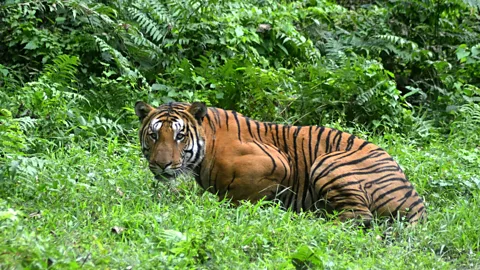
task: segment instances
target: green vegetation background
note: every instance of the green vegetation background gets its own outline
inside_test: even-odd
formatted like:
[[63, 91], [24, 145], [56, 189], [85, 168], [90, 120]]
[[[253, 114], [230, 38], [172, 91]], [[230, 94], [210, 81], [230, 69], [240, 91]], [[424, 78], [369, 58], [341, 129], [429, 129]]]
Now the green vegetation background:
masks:
[[[0, 269], [149, 268], [186, 269], [480, 269], [480, 31], [479, 0], [410, 0], [370, 1], [177, 0], [27, 1], [7, 0], [0, 3]], [[173, 100], [203, 101], [210, 105], [237, 110], [255, 119], [298, 125], [325, 125], [356, 134], [382, 146], [396, 158], [427, 203], [429, 221], [414, 228], [406, 228], [404, 223], [377, 224], [370, 230], [362, 230], [349, 223], [339, 224], [310, 215], [285, 212], [267, 202], [234, 208], [199, 189], [191, 179], [152, 187], [153, 179], [141, 155], [137, 140], [138, 121], [132, 112], [135, 100], [144, 100], [156, 105]]]

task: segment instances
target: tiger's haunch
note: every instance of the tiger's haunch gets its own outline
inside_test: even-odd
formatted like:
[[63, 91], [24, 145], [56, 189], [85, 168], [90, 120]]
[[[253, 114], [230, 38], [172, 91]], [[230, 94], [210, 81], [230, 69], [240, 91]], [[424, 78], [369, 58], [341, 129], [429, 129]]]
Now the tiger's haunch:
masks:
[[142, 124], [139, 133], [143, 154], [149, 162], [149, 167], [157, 179], [171, 179], [183, 173], [193, 172], [199, 185], [222, 198], [226, 197], [237, 203], [242, 200], [257, 201], [263, 198], [279, 201], [287, 208], [297, 211], [311, 211], [340, 212], [339, 219], [361, 218], [366, 224], [375, 216], [402, 216], [412, 223], [416, 223], [426, 215], [424, 203], [399, 166], [387, 152], [373, 144], [350, 134], [326, 127], [314, 126], [290, 126], [256, 121], [235, 112], [216, 108], [208, 108], [202, 103], [168, 103], [155, 108], [143, 102], [137, 102], [134, 109]]

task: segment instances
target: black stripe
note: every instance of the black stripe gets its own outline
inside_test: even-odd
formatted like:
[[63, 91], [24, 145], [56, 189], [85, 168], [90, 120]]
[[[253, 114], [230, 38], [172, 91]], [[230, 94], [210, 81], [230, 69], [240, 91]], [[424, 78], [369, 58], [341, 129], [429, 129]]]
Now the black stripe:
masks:
[[273, 131], [272, 125], [273, 124], [269, 123], [268, 124], [270, 130], [270, 134], [272, 139], [272, 144], [275, 145], [275, 137]]
[[[213, 182], [213, 186], [215, 191], [217, 190], [216, 187], [216, 182], [212, 176], [214, 169], [216, 161], [216, 159], [212, 159], [211, 163], [210, 164], [209, 172], [208, 183], [208, 188], [212, 187], [212, 180]], [[217, 169], [217, 173], [218, 175], [218, 171]]]
[[388, 161], [392, 161], [391, 162], [395, 160], [391, 157], [386, 157], [388, 158], [381, 159], [376, 162]]
[[202, 148], [200, 145], [198, 140], [196, 141], [198, 150], [195, 154], [194, 163], [200, 159], [201, 152]]
[[[374, 206], [375, 205], [381, 200], [387, 196], [401, 190], [407, 189], [411, 189], [411, 186], [406, 186], [402, 185], [404, 186], [400, 186], [390, 189], [386, 190], [386, 191], [378, 196], [373, 202]], [[381, 207], [379, 206], [377, 206], [377, 209]], [[381, 204], [382, 207], [385, 204]]]
[[354, 143], [356, 136], [354, 135], [352, 135], [348, 138], [347, 143], [346, 151], [350, 151], [352, 147], [354, 144]]
[[220, 126], [218, 127], [221, 128], [221, 125], [220, 116], [217, 108], [211, 108], [213, 111], [216, 123]]
[[392, 165], [390, 166], [384, 166], [385, 164], [389, 164], [392, 162], [378, 162], [376, 160], [374, 164], [370, 166], [357, 169], [354, 170], [357, 171], [363, 171], [371, 169], [377, 167], [395, 167], [395, 168], [397, 167]]
[[275, 125], [276, 139], [276, 143], [277, 141], [276, 146], [278, 147], [280, 146], [279, 135], [279, 125]]
[[[309, 159], [310, 163], [308, 165], [309, 168], [313, 163], [312, 148], [312, 126], [310, 126], [309, 129], [308, 141], [309, 155]], [[307, 177], [306, 179], [308, 179]]]
[[335, 149], [336, 151], [340, 151], [340, 145], [342, 138], [343, 131], [342, 133], [342, 131], [338, 131], [336, 137], [335, 135], [334, 142], [337, 137], [338, 137], [336, 147]]
[[330, 153], [331, 152], [330, 145], [330, 136], [332, 132], [332, 129], [330, 129], [330, 131], [328, 133], [327, 137], [325, 141], [326, 145], [325, 150], [326, 153]]
[[408, 199], [410, 196], [412, 192], [412, 190], [408, 191], [404, 196], [404, 197], [396, 201], [398, 202], [403, 201], [393, 210], [395, 211], [391, 211], [392, 215], [397, 215], [398, 211], [401, 209], [404, 204]]
[[285, 198], [286, 196], [284, 203], [286, 208], [290, 208], [291, 201], [293, 197], [294, 193], [291, 189], [290, 185], [289, 187], [286, 188], [288, 193], [286, 193]]
[[423, 201], [420, 197], [418, 200], [408, 206], [409, 210], [413, 210], [414, 207], [424, 202]]
[[260, 131], [260, 125], [258, 121], [255, 121], [257, 132], [258, 137], [260, 141], [263, 141], [262, 138]]
[[[168, 114], [169, 119], [167, 119], [171, 122], [175, 122], [179, 120], [180, 118], [180, 116], [170, 114], [169, 116]], [[183, 118], [186, 118], [186, 115], [184, 114], [182, 114]], [[180, 112], [177, 113], [181, 114]]]
[[[400, 178], [395, 177], [393, 178], [388, 178], [389, 176], [393, 176], [396, 174], [390, 174], [386, 175], [371, 181], [370, 182], [365, 184], [365, 187], [373, 182], [376, 184], [376, 188], [371, 192], [370, 191], [370, 196], [373, 198], [377, 192], [382, 190], [386, 188], [391, 185], [390, 181], [391, 182], [402, 179]], [[387, 184], [383, 186], [379, 186], [382, 184], [386, 183], [388, 183]]]
[[223, 110], [225, 114], [225, 124], [226, 122], [227, 132], [229, 129], [229, 123], [228, 125], [229, 120], [228, 117], [229, 119], [228, 112], [225, 110]]
[[215, 193], [218, 193], [219, 191], [217, 184], [219, 182], [217, 181], [219, 172], [218, 169], [215, 175], [213, 188], [214, 188]]
[[[358, 164], [363, 162], [368, 159], [377, 157], [379, 153], [371, 153], [371, 154], [363, 156], [360, 158], [347, 162], [341, 163], [345, 157], [342, 157], [342, 160], [334, 162], [333, 162], [320, 172], [319, 177], [323, 177], [335, 170], [341, 167]], [[352, 153], [353, 155], [353, 152], [349, 152]]]
[[284, 180], [286, 179], [288, 175], [287, 174], [287, 167], [283, 161], [282, 156], [281, 158], [281, 155], [279, 159], [282, 164], [282, 165], [284, 168], [284, 175], [280, 183], [281, 184], [283, 184]]
[[299, 173], [298, 162], [298, 157], [297, 138], [299, 131], [300, 133], [300, 129], [301, 128], [297, 127], [293, 134], [293, 148], [294, 158], [293, 160], [295, 164], [294, 175], [293, 187], [295, 188], [295, 184], [297, 185], [295, 191], [294, 189], [295, 195], [295, 202], [293, 210], [295, 212], [297, 212], [297, 202], [299, 186], [300, 186], [298, 174]]
[[275, 161], [271, 154], [263, 148], [258, 142], [254, 141], [253, 141], [267, 156], [271, 159], [273, 166], [272, 170], [270, 174], [273, 175], [273, 173], [274, 173], [277, 166]]
[[[331, 188], [334, 189], [342, 189], [342, 191], [346, 190], [347, 189], [343, 189], [348, 186], [360, 184], [366, 180], [367, 179], [359, 179], [361, 180], [353, 181], [349, 181], [343, 184], [336, 185]], [[357, 190], [359, 189], [354, 189]]]
[[[366, 206], [362, 203], [357, 201], [352, 201], [338, 202], [332, 201], [331, 204], [334, 204], [334, 208], [337, 210], [346, 210], [358, 212], [368, 212], [362, 209], [363, 208]], [[354, 207], [357, 206], [361, 208], [351, 208]]]
[[315, 157], [318, 153], [318, 149], [319, 145], [321, 142], [321, 137], [325, 129], [325, 127], [321, 127], [319, 133], [317, 135], [317, 140], [315, 148]]
[[200, 177], [201, 173], [201, 167], [198, 167], [193, 169], [197, 172], [198, 172], [195, 177], [196, 182], [198, 183], [201, 188], [205, 190], [206, 188], [204, 186], [202, 181], [205, 180]]
[[[344, 152], [342, 151], [330, 154], [323, 156], [313, 169], [313, 171], [311, 167], [311, 171], [310, 175], [313, 176], [316, 174], [316, 170], [322, 166], [325, 161], [331, 158], [334, 158], [342, 155], [346, 155], [341, 157], [342, 160], [343, 159], [352, 155], [356, 154], [359, 150], [355, 150], [355, 151], [348, 152]], [[340, 158], [336, 158], [339, 159], [341, 159]]]
[[[368, 208], [368, 206], [364, 197], [362, 194], [355, 193], [349, 192], [341, 192], [343, 193], [333, 196], [329, 197], [328, 199], [330, 202], [339, 204], [346, 203], [350, 200], [350, 204], [356, 203], [354, 204], [360, 206], [367, 208]], [[358, 189], [357, 189], [353, 191], [358, 191]]]
[[216, 134], [216, 128], [213, 122], [208, 114], [206, 114], [205, 117], [207, 120], [210, 127], [214, 134], [215, 132]]
[[226, 194], [230, 189], [230, 187], [233, 182], [234, 182], [235, 178], [235, 172], [234, 170], [233, 176], [231, 181], [227, 187], [226, 190]]
[[[305, 211], [307, 208], [305, 204], [305, 203], [307, 195], [307, 191], [311, 188], [309, 187], [310, 181], [308, 180], [309, 178], [309, 170], [305, 169], [304, 170], [304, 178], [302, 179], [303, 185], [303, 195], [301, 201], [302, 199], [302, 207]], [[305, 155], [305, 151], [303, 151], [304, 147], [303, 147], [302, 148], [304, 166], [307, 166], [307, 160]], [[304, 145], [303, 144], [304, 138], [302, 141], [302, 146]], [[311, 127], [310, 130], [311, 132]]]
[[[419, 220], [423, 215], [425, 211], [423, 210], [425, 210], [424, 206], [423, 206], [418, 209], [418, 210], [408, 217], [408, 221], [411, 222], [415, 222]], [[417, 218], [413, 220], [412, 219], [416, 216], [418, 215], [419, 214], [421, 215]]]
[[360, 150], [364, 148], [365, 146], [370, 144], [370, 142], [366, 141], [365, 140], [363, 144], [362, 142], [362, 144], [358, 149]]
[[[212, 145], [210, 146], [212, 147], [208, 147], [211, 149], [212, 153], [214, 152], [216, 148], [215, 149], [216, 141], [217, 140], [212, 139], [214, 140], [211, 140]], [[206, 145], [202, 146], [205, 147], [205, 146]], [[204, 143], [205, 145], [205, 142]]]
[[[146, 124], [142, 127], [142, 133], [143, 133], [145, 128], [150, 126], [152, 120], [157, 118], [158, 115], [159, 116], [160, 112], [157, 111], [157, 112], [152, 113], [151, 115], [145, 118], [143, 122]], [[159, 117], [158, 118], [161, 118], [161, 116]]]
[[241, 141], [239, 142], [243, 141], [241, 139], [241, 134], [239, 120], [237, 116], [237, 113], [234, 111], [232, 111], [232, 113], [235, 119], [237, 125], [238, 139]]
[[[286, 135], [284, 132], [283, 141], [284, 145], [283, 146], [285, 154], [289, 157], [289, 161], [290, 159], [290, 157], [288, 149], [287, 136], [284, 135]], [[289, 127], [287, 127], [287, 132], [289, 132]], [[278, 147], [280, 147], [279, 145]]]
[[245, 121], [248, 129], [249, 135], [250, 133], [251, 138], [255, 138], [254, 137], [252, 133], [250, 122], [250, 119], [247, 117], [245, 117]]
[[413, 214], [408, 217], [408, 222], [414, 222], [419, 220], [421, 218], [419, 217], [416, 219], [412, 221], [412, 219], [418, 215], [418, 214], [422, 212], [419, 212], [425, 208], [421, 207], [419, 210], [419, 211], [414, 212]]
[[[395, 197], [391, 198], [389, 198], [389, 199], [385, 201], [381, 204], [377, 206], [376, 207], [372, 212], [379, 212], [377, 211], [388, 203], [395, 199]], [[375, 202], [374, 205], [376, 205]]]
[[[391, 178], [385, 179], [381, 181], [375, 182], [376, 185], [380, 185], [384, 183], [389, 182], [398, 181], [406, 184], [407, 183], [409, 182], [403, 177], [393, 177], [395, 178]], [[388, 174], [391, 175], [393, 174]]]

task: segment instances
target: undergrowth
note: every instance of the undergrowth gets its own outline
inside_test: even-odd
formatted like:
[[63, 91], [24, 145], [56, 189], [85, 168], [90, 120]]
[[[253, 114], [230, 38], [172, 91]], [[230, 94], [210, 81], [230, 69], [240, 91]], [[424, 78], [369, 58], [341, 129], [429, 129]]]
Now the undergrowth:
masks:
[[22, 159], [15, 177], [3, 180], [0, 188], [1, 266], [17, 268], [46, 268], [50, 266], [57, 268], [132, 268], [269, 269], [317, 268], [334, 269], [429, 269], [480, 268], [480, 233], [477, 214], [480, 210], [480, 166], [479, 149], [464, 145], [455, 136], [447, 139], [438, 138], [424, 145], [394, 134], [381, 137], [375, 136], [369, 138], [391, 153], [400, 163], [426, 202], [429, 216], [426, 222], [412, 228], [401, 222], [390, 224], [377, 223], [370, 229], [364, 230], [351, 223], [339, 224], [307, 213], [299, 214], [284, 211], [272, 203], [244, 204], [237, 208], [231, 207], [227, 201], [218, 202], [214, 195], [204, 192], [188, 176], [178, 182], [153, 184], [153, 178], [145, 165], [136, 142], [121, 142], [111, 138], [82, 147], [75, 144], [55, 152]]

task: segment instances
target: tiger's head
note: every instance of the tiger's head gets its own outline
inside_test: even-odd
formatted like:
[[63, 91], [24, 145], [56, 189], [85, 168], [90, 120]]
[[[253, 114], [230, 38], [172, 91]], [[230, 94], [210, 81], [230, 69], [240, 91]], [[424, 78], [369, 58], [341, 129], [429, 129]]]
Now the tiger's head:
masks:
[[190, 171], [198, 165], [203, 160], [205, 152], [205, 138], [204, 131], [201, 125], [203, 119], [207, 112], [207, 108], [204, 103], [196, 102], [191, 104], [183, 103], [170, 103], [161, 105], [155, 108], [144, 102], [138, 101], [135, 105], [135, 112], [141, 123], [141, 127], [139, 131], [139, 136], [143, 154], [149, 163], [149, 168], [158, 180], [166, 179], [164, 180], [172, 179], [183, 173]]

